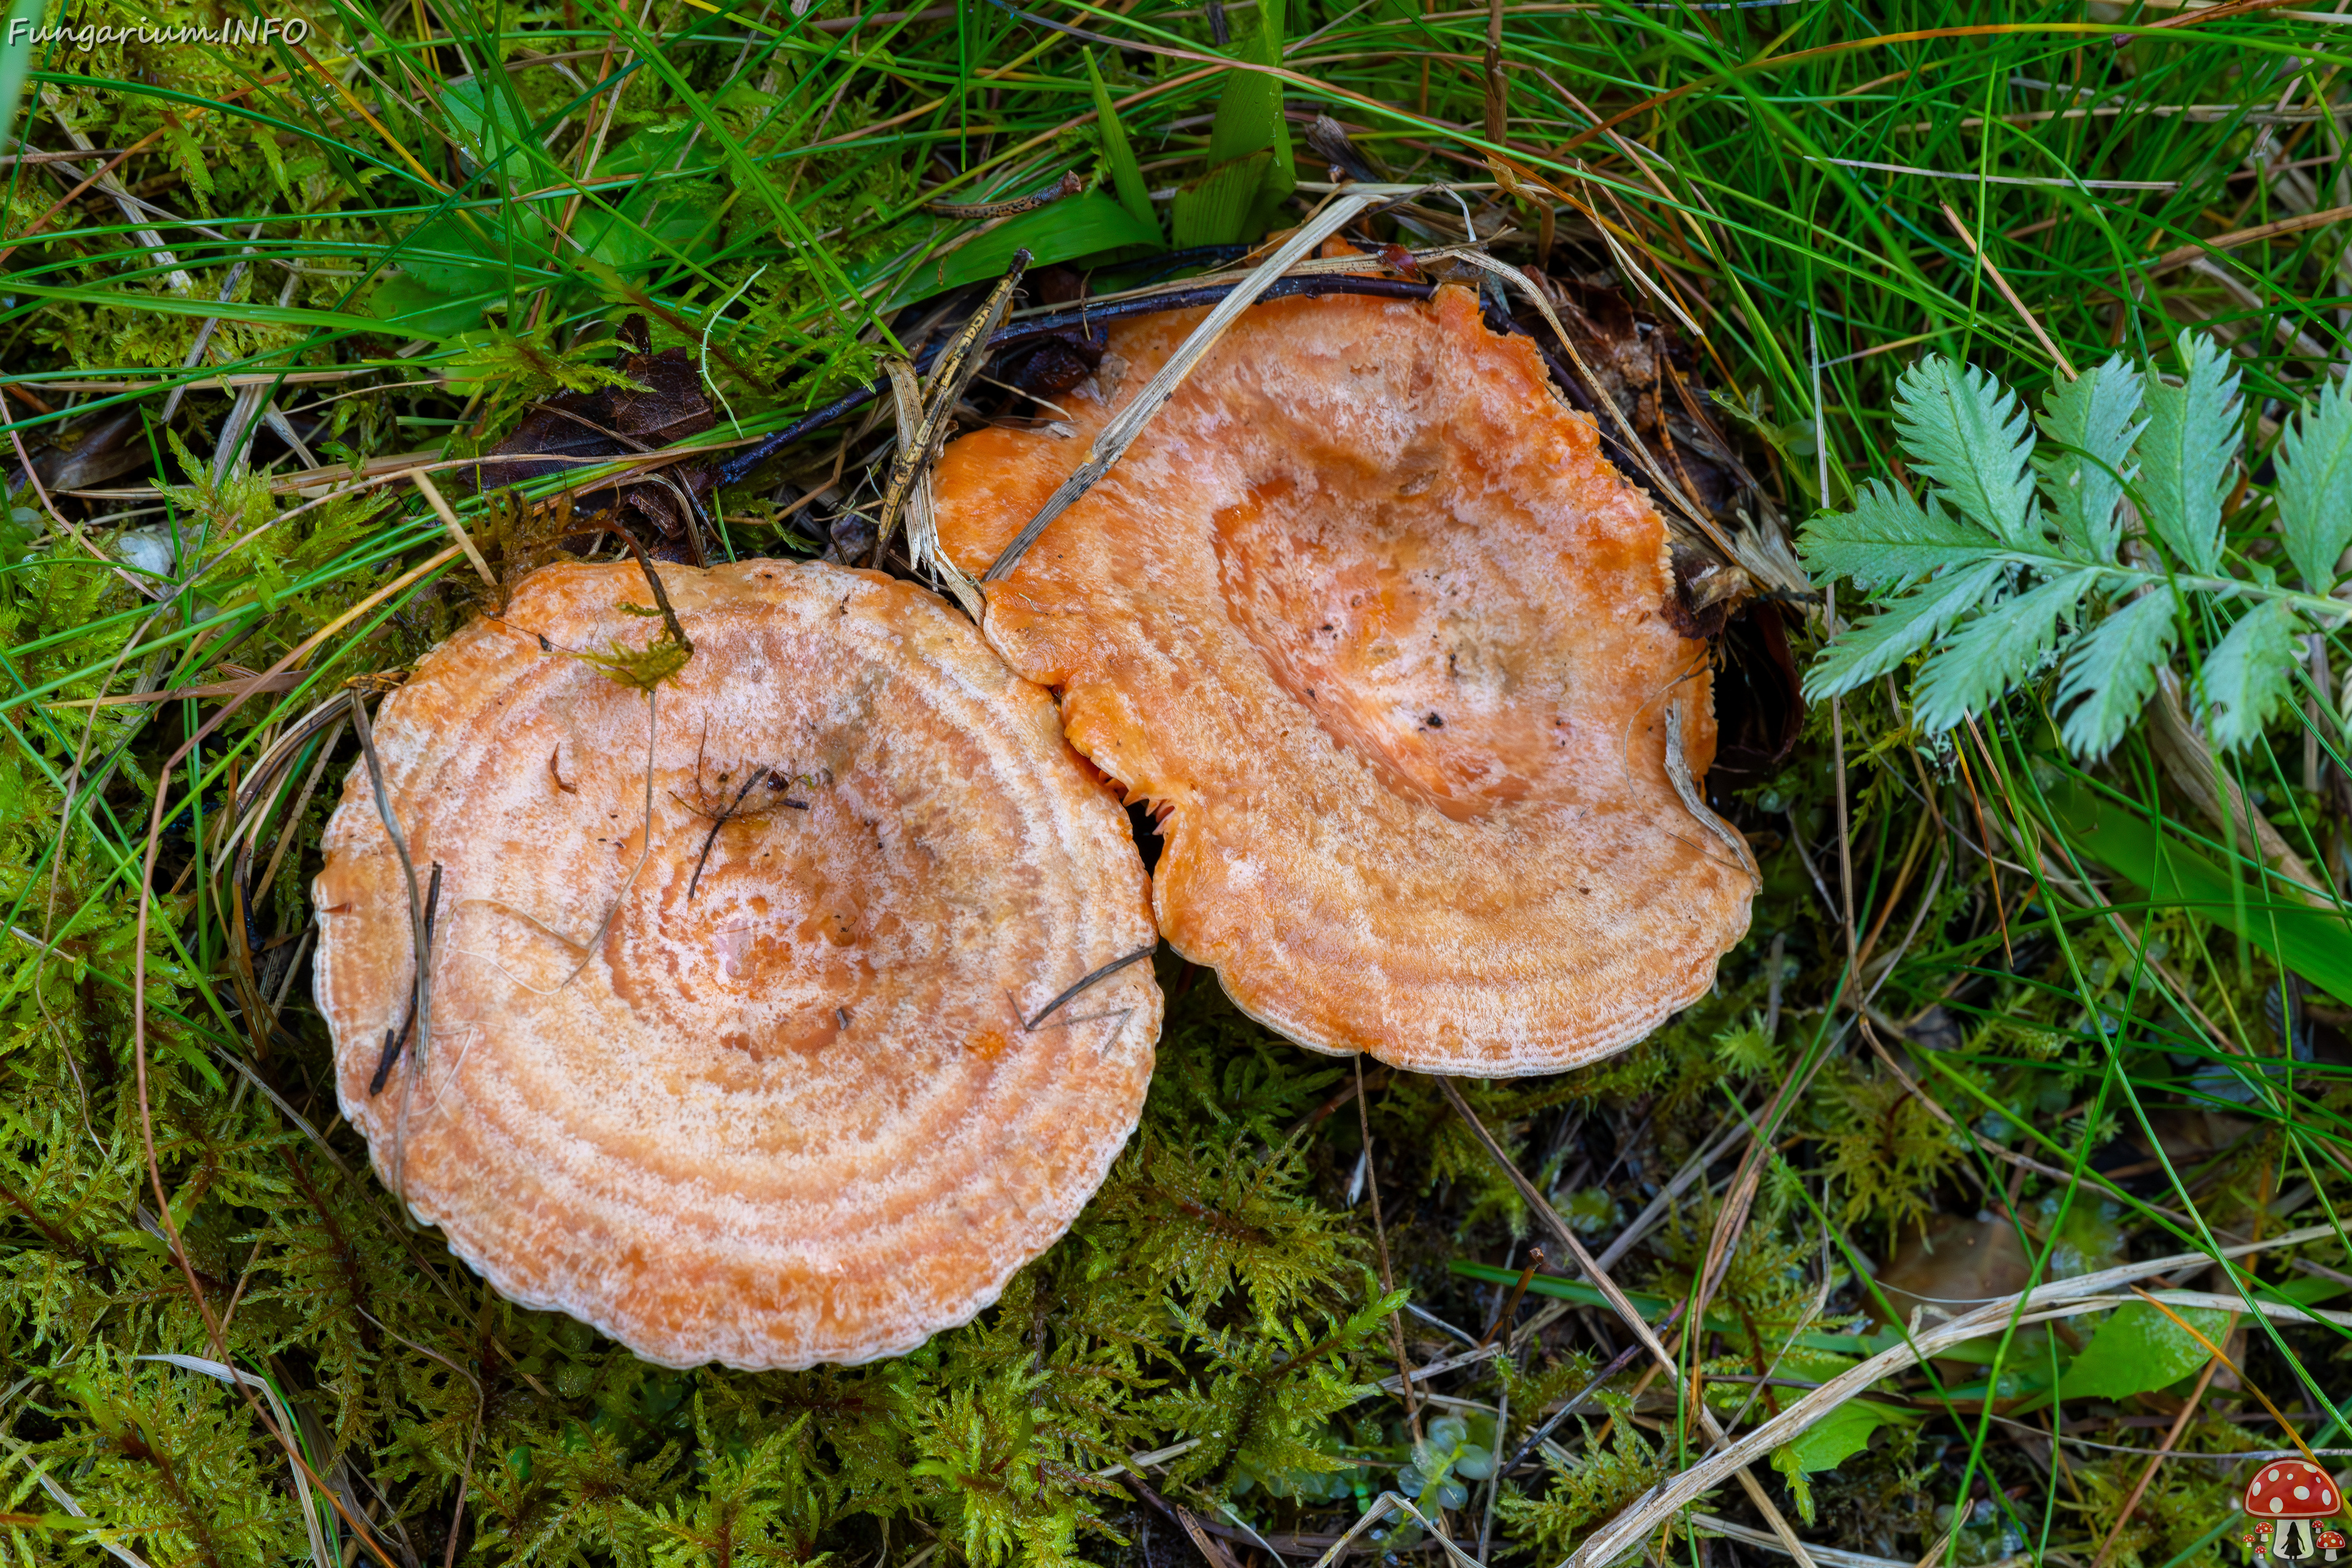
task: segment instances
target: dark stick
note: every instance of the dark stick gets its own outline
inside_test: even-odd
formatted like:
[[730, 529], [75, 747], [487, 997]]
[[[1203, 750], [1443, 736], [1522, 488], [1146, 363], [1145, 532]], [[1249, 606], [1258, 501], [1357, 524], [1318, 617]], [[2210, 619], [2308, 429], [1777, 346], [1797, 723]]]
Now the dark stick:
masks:
[[1533, 1277], [1541, 1268], [1545, 1260], [1545, 1255], [1541, 1247], [1530, 1247], [1529, 1260], [1510, 1292], [1507, 1301], [1498, 1313], [1493, 1325], [1473, 1349], [1482, 1349], [1495, 1339], [1513, 1319]]
[[1051, 1016], [1084, 992], [1110, 975], [1152, 956], [1158, 948], [1156, 943], [1117, 959], [1093, 971], [1058, 995], [1024, 1026], [1024, 1032], [1034, 1032]]
[[732, 817], [751, 789], [770, 773], [768, 769], [754, 768], [726, 811], [714, 816], [713, 824], [699, 855], [695, 870], [690, 879], [687, 902], [690, 903], [698, 886], [698, 881], [719, 831]]
[[632, 531], [609, 513], [603, 517], [601, 526], [622, 538], [635, 557], [647, 584], [667, 627], [676, 644], [691, 656], [694, 647], [670, 602], [659, 575], [655, 570], [644, 548]]
[[[415, 1017], [413, 993], [409, 1011], [399, 1032], [387, 1031], [382, 1055], [368, 1086], [371, 1099], [380, 1095], [388, 1083], [389, 1076], [414, 1027]], [[419, 962], [428, 964], [444, 868], [436, 860], [432, 866], [425, 905], [423, 926], [425, 949]]]

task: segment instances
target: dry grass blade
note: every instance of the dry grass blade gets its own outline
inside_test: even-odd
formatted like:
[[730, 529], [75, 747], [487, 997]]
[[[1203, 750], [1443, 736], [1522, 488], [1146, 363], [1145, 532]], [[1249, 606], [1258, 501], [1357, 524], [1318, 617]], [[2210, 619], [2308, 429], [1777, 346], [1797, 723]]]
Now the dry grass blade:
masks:
[[942, 200], [924, 201], [919, 207], [926, 215], [955, 220], [980, 221], [1009, 217], [1034, 211], [1085, 190], [1085, 180], [1073, 170], [1050, 187], [1024, 195], [998, 201], [962, 203]]
[[1328, 237], [1338, 232], [1374, 203], [1373, 198], [1351, 194], [1341, 195], [1293, 234], [1269, 258], [1215, 306], [1134, 399], [1102, 428], [1087, 460], [1057, 489], [982, 574], [983, 584], [1006, 576], [1045, 528], [1094, 486], [1135, 440], [1204, 356], [1265, 289]]
[[[1368, 1100], [1365, 1090], [1361, 1054], [1352, 1058], [1360, 1135], [1362, 1171], [1370, 1201], [1383, 1291], [1394, 1292], [1394, 1278], [1381, 1207], [1378, 1170], [1374, 1161]], [[1400, 1314], [1391, 1311], [1388, 1323], [1392, 1350], [1399, 1370], [1395, 1382], [1407, 1414], [1407, 1422], [1417, 1442], [1421, 1436], [1418, 1408], [1413, 1390], [1411, 1363], [1405, 1347]]]
[[1745, 840], [1707, 806], [1685, 760], [1681, 702], [1677, 699], [1665, 703], [1664, 767], [1669, 779], [1687, 813], [1732, 853], [1733, 863], [1761, 888], [1763, 879]]
[[[1689, 1521], [1697, 1528], [1737, 1542], [1786, 1555], [1780, 1542], [1769, 1532], [1709, 1515], [1694, 1513]], [[1817, 1547], [1811, 1549], [1822, 1568], [1915, 1568], [1910, 1560], [1887, 1558], [1853, 1551]], [[1983, 1568], [2018, 1568], [2032, 1560], [2029, 1554], [2018, 1554], [1986, 1564]]]
[[1754, 1130], [1751, 1123], [1743, 1117], [1695, 1155], [1615, 1238], [1595, 1261], [1606, 1270], [1625, 1256], [1661, 1220], [1681, 1194], [1704, 1175], [1705, 1171], [1728, 1153]]
[[[1999, 1299], [1928, 1330], [1837, 1375], [1733, 1443], [1713, 1451], [1668, 1481], [1664, 1482], [1595, 1532], [1564, 1561], [1561, 1568], [1583, 1568], [1610, 1562], [1644, 1540], [1650, 1531], [1751, 1460], [1789, 1441], [1877, 1384], [1955, 1346], [2035, 1322], [2072, 1314], [2134, 1282], [2213, 1261], [2209, 1254], [2189, 1252], [2136, 1262]], [[2330, 1227], [2315, 1225], [2268, 1240], [2221, 1248], [2219, 1257], [2235, 1258], [2322, 1239], [2334, 1234]]]
[[486, 584], [495, 593], [499, 587], [498, 579], [451, 506], [424, 468], [418, 468], [405, 476], [412, 480]]
[[1403, 1513], [1423, 1526], [1453, 1562], [1472, 1568], [1484, 1568], [1482, 1564], [1454, 1543], [1410, 1500], [1393, 1490], [1382, 1493], [1366, 1512], [1317, 1562], [1314, 1568], [1328, 1568], [1339, 1560], [1360, 1533], [1394, 1513]]
[[[2221, 1363], [2209, 1357], [2189, 1396], [2183, 1403], [2157, 1450], [2149, 1456], [2132, 1489], [2118, 1510], [2092, 1561], [2091, 1568], [2104, 1568], [2122, 1537], [2123, 1532], [2166, 1459], [2170, 1457], [2203, 1399]], [[2226, 1341], [2236, 1321], [2233, 1316], [2225, 1322], [2222, 1338]]]
[[2016, 293], [2002, 272], [1979, 244], [1975, 234], [1948, 203], [1937, 204], [1954, 232], [1962, 239], [2004, 300], [2021, 321], [2041, 347], [2069, 382], [2077, 378], [2078, 373], [2069, 359], [2049, 336], [2042, 324]]
[[[899, 460], [893, 465], [894, 492], [886, 494], [876, 549], [877, 559], [901, 515], [906, 522], [909, 562], [918, 573], [927, 573], [948, 590], [975, 623], [981, 618], [985, 605], [975, 584], [939, 547], [930, 458], [925, 455], [929, 443], [920, 388], [911, 363], [895, 357], [885, 363], [897, 417]], [[903, 483], [898, 470], [904, 465]]]
[[1003, 321], [1031, 258], [1026, 248], [1015, 251], [1009, 270], [935, 363], [926, 386], [916, 386], [911, 366], [898, 359], [886, 363], [898, 420], [898, 446], [887, 476], [870, 564], [880, 567], [903, 510], [907, 513], [915, 565], [940, 562], [929, 501], [929, 479], [953, 426], [954, 412], [986, 359], [982, 348]]

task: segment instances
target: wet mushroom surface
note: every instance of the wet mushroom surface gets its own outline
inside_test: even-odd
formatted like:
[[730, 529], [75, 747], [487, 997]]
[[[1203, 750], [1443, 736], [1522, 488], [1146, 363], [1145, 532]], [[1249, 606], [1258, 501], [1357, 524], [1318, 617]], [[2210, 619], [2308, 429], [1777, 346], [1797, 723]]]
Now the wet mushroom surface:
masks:
[[661, 1363], [789, 1368], [896, 1354], [973, 1315], [1075, 1218], [1135, 1126], [1152, 1064], [1161, 1002], [1149, 963], [1129, 963], [1043, 1017], [1075, 981], [1155, 942], [1144, 873], [1121, 808], [1065, 742], [1048, 695], [1013, 675], [963, 618], [916, 586], [844, 567], [769, 561], [661, 573], [695, 655], [649, 698], [575, 654], [647, 644], [651, 595], [635, 564], [551, 566], [427, 657], [375, 720], [375, 742], [421, 891], [439, 866], [431, 953], [430, 1045], [381, 1068], [411, 1012], [415, 951], [408, 889], [362, 764], [325, 833], [317, 997], [334, 1034], [341, 1107], [367, 1137], [377, 1173], [506, 1296], [572, 1313]]
[[[1746, 845], [1699, 800], [1715, 741], [1707, 645], [1678, 629], [1667, 538], [1658, 513], [1601, 457], [1591, 424], [1559, 401], [1531, 343], [1489, 331], [1469, 290], [1446, 287], [1427, 303], [1336, 297], [1255, 306], [1213, 351], [1117, 464], [989, 590], [987, 635], [1020, 672], [1059, 691], [1071, 742], [1158, 813], [1165, 840], [1153, 889], [1163, 936], [1192, 961], [1213, 966], [1240, 1006], [1302, 1045], [1432, 1071], [1505, 1077], [1561, 1069], [1629, 1045], [1709, 987], [1718, 958], [1745, 933], [1756, 878]], [[1075, 434], [991, 428], [948, 448], [936, 481], [940, 540], [961, 567], [983, 572], [1201, 319], [1173, 312], [1115, 327], [1097, 374], [1057, 399]], [[1679, 784], [1669, 754], [1669, 720], [1679, 726]]]

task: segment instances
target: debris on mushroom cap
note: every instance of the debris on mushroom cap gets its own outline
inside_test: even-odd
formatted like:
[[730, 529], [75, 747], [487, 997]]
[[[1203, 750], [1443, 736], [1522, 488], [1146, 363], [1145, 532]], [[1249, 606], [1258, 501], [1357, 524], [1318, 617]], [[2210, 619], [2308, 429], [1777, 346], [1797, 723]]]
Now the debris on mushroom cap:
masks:
[[[1709, 988], [1718, 958], [1745, 933], [1756, 876], [1744, 843], [1698, 799], [1714, 743], [1707, 646], [1676, 629], [1666, 533], [1657, 513], [1600, 455], [1591, 424], [1560, 404], [1531, 344], [1487, 331], [1470, 292], [1447, 287], [1426, 304], [1339, 297], [1256, 306], [1218, 345], [1115, 467], [990, 588], [986, 632], [1019, 671], [1061, 691], [1071, 742], [1165, 818], [1154, 893], [1163, 937], [1192, 960], [1214, 966], [1238, 1005], [1306, 1047], [1437, 1072], [1504, 1077], [1561, 1069], [1629, 1045]], [[965, 571], [981, 572], [1086, 455], [1092, 434], [1149, 380], [1198, 319], [1186, 312], [1114, 328], [1097, 376], [1059, 398], [1077, 434], [977, 431], [950, 447], [935, 479], [940, 539]]]
[[1149, 963], [1129, 963], [1045, 1019], [1040, 1015], [1076, 980], [1155, 943], [1144, 873], [1121, 808], [1065, 743], [1049, 696], [1010, 672], [965, 621], [919, 588], [863, 571], [770, 561], [661, 574], [696, 655], [651, 700], [567, 652], [645, 641], [648, 587], [636, 565], [550, 567], [524, 582], [503, 617], [476, 622], [436, 649], [382, 707], [375, 744], [420, 885], [436, 863], [443, 880], [430, 946], [430, 1049], [404, 1054], [380, 1095], [369, 1084], [407, 1013], [415, 971], [408, 889], [361, 764], [325, 834], [317, 996], [334, 1034], [341, 1110], [367, 1135], [378, 1173], [506, 1296], [575, 1314], [660, 1363], [793, 1368], [896, 1354], [973, 1315], [1071, 1223], [1138, 1122], [1162, 1009]]
[[2248, 1485], [2243, 1505], [2247, 1512], [2263, 1517], [2298, 1519], [2325, 1518], [2336, 1510], [2342, 1501], [2328, 1473], [2303, 1460], [2282, 1460], [2263, 1467]]

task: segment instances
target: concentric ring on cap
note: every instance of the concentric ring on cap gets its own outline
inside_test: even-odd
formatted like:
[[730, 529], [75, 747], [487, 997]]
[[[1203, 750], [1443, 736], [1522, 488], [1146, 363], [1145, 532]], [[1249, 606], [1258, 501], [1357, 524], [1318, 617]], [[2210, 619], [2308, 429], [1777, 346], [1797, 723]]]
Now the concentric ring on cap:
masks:
[[656, 1363], [772, 1368], [888, 1356], [972, 1316], [1076, 1217], [1135, 1127], [1152, 1063], [1161, 1001], [1147, 963], [1121, 969], [1033, 1030], [1024, 1024], [1081, 975], [1155, 942], [1144, 874], [1121, 809], [1064, 742], [1051, 699], [1011, 672], [963, 619], [914, 585], [816, 563], [660, 569], [696, 654], [652, 700], [571, 654], [646, 641], [648, 588], [635, 565], [550, 567], [523, 583], [504, 616], [474, 623], [435, 651], [382, 707], [374, 735], [417, 877], [443, 868], [432, 953], [431, 1049], [404, 1054], [382, 1094], [368, 1093], [387, 1035], [407, 1016], [415, 961], [407, 892], [362, 767], [354, 768], [324, 837], [317, 993], [336, 1040], [339, 1097], [385, 1180], [505, 1295], [580, 1316]]

